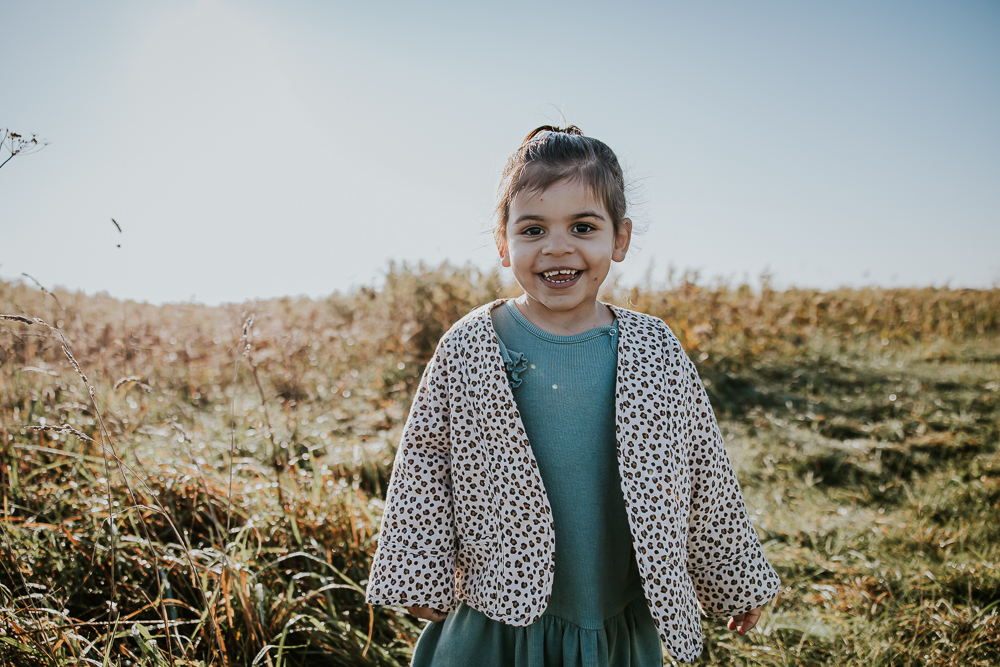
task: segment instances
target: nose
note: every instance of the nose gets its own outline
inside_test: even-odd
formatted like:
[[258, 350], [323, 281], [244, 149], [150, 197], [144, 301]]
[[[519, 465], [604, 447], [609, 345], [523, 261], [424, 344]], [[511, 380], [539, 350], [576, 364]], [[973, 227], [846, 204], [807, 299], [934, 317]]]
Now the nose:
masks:
[[561, 230], [553, 230], [547, 235], [545, 244], [542, 249], [543, 254], [551, 256], [561, 256], [571, 254], [575, 251], [575, 247], [572, 236], [566, 232]]

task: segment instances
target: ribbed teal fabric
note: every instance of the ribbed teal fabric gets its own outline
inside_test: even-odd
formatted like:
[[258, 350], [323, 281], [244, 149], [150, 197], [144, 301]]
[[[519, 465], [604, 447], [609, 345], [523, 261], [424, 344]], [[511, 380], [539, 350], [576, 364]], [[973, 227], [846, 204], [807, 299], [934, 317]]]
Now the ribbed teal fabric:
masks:
[[615, 428], [615, 393], [618, 333], [615, 324], [571, 336], [552, 335], [532, 325], [511, 302], [494, 309], [492, 315], [514, 396], [552, 508], [555, 531], [555, 568], [552, 594], [544, 616], [530, 627], [512, 627], [494, 620], [463, 604], [444, 621], [427, 625], [415, 648], [413, 667], [492, 666], [540, 667], [561, 666], [653, 667], [662, 665], [661, 645], [655, 625], [644, 600], [634, 554], [619, 477]]

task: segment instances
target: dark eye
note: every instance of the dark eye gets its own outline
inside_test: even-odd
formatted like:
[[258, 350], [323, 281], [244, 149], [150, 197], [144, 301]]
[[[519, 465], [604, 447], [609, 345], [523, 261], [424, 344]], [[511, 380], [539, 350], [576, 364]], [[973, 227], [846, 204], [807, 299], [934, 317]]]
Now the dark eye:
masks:
[[588, 233], [594, 229], [592, 224], [583, 222], [579, 222], [574, 224], [572, 228], [572, 233], [583, 234]]
[[544, 233], [544, 230], [540, 227], [535, 226], [531, 226], [526, 228], [521, 232], [523, 235], [531, 237], [538, 236]]

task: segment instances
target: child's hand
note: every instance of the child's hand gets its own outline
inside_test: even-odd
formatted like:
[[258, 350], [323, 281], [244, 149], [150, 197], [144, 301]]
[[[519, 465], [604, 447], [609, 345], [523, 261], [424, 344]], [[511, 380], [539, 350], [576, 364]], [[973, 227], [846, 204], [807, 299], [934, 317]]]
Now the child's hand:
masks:
[[438, 622], [444, 620], [448, 614], [433, 608], [420, 606], [408, 606], [407, 611], [412, 615], [429, 621]]
[[750, 631], [756, 624], [760, 617], [762, 612], [761, 608], [756, 608], [743, 613], [735, 615], [729, 620], [727, 627], [730, 631], [735, 630], [742, 635]]

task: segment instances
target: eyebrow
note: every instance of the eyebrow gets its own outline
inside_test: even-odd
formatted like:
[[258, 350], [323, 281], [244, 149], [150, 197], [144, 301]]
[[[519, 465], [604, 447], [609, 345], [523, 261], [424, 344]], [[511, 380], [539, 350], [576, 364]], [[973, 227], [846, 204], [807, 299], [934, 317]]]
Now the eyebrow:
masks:
[[[573, 221], [588, 218], [595, 218], [601, 220], [606, 221], [606, 218], [598, 212], [590, 210], [586, 210], [572, 215], [569, 219]], [[523, 222], [540, 221], [545, 221], [544, 216], [529, 214], [525, 214], [516, 218], [513, 222], [514, 226]]]

